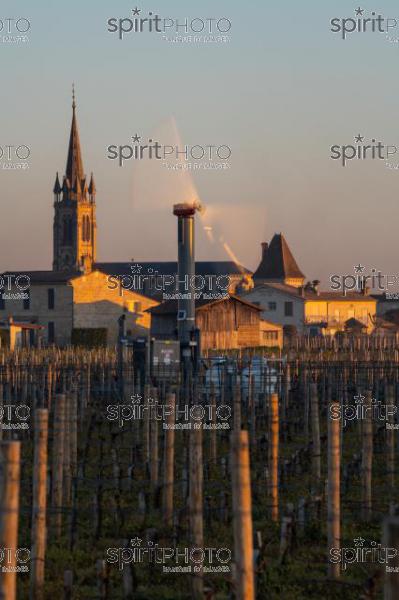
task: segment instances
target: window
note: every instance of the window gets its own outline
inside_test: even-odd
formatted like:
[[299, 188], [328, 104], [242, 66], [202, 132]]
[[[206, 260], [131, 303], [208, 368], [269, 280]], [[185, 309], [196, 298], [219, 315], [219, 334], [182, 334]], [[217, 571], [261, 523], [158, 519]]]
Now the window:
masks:
[[277, 307], [277, 306], [276, 302], [269, 302], [268, 305], [268, 309], [271, 311], [275, 311]]
[[48, 343], [50, 344], [54, 344], [55, 340], [55, 326], [54, 322], [48, 322]]
[[91, 231], [90, 220], [88, 216], [86, 218], [86, 228], [87, 226], [86, 233], [86, 241], [89, 242], [90, 242], [91, 236]]
[[63, 225], [62, 232], [63, 230], [62, 239], [62, 243], [63, 245], [67, 244], [68, 238], [68, 224], [67, 217], [64, 217], [63, 220]]
[[264, 334], [264, 339], [268, 341], [277, 341], [278, 339], [278, 331], [265, 331]]
[[294, 316], [293, 315], [293, 302], [288, 301], [284, 303], [284, 315], [288, 317]]
[[29, 290], [25, 292], [25, 293], [27, 297], [23, 299], [23, 309], [26, 310], [30, 310], [30, 292]]
[[87, 242], [89, 242], [91, 238], [90, 223], [90, 219], [88, 215], [84, 215], [82, 219], [82, 241]]
[[63, 226], [62, 230], [63, 234], [62, 237], [62, 241], [63, 245], [71, 245], [73, 240], [73, 226], [72, 217], [70, 216], [64, 216], [63, 221]]
[[48, 289], [48, 309], [50, 310], [54, 309], [55, 305], [55, 292], [53, 288], [49, 288], [51, 289]]
[[73, 224], [71, 216], [68, 220], [67, 229], [67, 236], [68, 244], [70, 244], [70, 246], [73, 242]]

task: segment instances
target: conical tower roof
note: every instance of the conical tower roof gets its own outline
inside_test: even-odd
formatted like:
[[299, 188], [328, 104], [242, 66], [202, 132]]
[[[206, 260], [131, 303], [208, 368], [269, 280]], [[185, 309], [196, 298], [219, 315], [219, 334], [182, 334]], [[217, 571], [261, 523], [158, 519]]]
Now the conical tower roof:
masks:
[[259, 265], [253, 276], [254, 280], [258, 279], [275, 280], [294, 278], [304, 278], [305, 277], [299, 268], [282, 233], [274, 235], [270, 244], [264, 251]]

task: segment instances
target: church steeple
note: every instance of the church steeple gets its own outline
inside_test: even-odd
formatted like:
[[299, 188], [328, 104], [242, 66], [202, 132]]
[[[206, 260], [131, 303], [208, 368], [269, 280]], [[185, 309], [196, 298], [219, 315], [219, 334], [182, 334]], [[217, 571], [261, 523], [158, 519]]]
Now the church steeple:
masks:
[[84, 173], [76, 113], [75, 91], [73, 86], [72, 95], [72, 116], [65, 176], [61, 186], [58, 174], [53, 188], [54, 198], [53, 254], [53, 271], [67, 270], [89, 272], [96, 259], [96, 212], [95, 197], [96, 192], [93, 175], [92, 174], [89, 187]]
[[73, 190], [76, 188], [77, 184], [81, 183], [84, 177], [84, 173], [82, 156], [76, 114], [76, 106], [74, 86], [73, 85], [72, 94], [72, 110], [73, 110], [71, 127], [67, 160], [66, 169], [66, 177], [69, 181], [70, 185]]

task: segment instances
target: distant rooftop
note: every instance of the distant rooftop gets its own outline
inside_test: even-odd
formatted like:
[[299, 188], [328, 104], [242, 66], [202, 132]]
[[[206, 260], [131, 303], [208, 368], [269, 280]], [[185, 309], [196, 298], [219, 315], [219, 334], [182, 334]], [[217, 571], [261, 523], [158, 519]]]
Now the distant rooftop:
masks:
[[282, 233], [274, 235], [270, 244], [262, 243], [262, 256], [261, 261], [253, 276], [254, 280], [271, 280], [292, 278], [299, 279], [306, 278], [299, 268]]
[[22, 276], [28, 276], [31, 283], [65, 283], [74, 278], [78, 277], [82, 275], [82, 273], [78, 271], [43, 271], [20, 271], [17, 270], [13, 271], [8, 271], [1, 274], [3, 276], [11, 275]]
[[[137, 261], [130, 262], [97, 262], [92, 267], [110, 275], [117, 275], [130, 274], [132, 265], [140, 267], [140, 274], [144, 275], [149, 273], [163, 275], [172, 275], [177, 273], [178, 269], [178, 265], [176, 261], [147, 262]], [[195, 271], [197, 275], [236, 275], [251, 274], [251, 271], [243, 266], [232, 261], [196, 261], [195, 266]]]
[[[232, 294], [227, 297], [220, 299], [202, 299], [196, 300], [195, 305], [197, 311], [212, 304], [222, 303], [228, 301], [237, 302], [257, 311], [261, 312], [262, 308], [257, 305], [250, 302], [241, 297]], [[173, 315], [178, 313], [178, 300], [168, 300], [156, 306], [147, 309], [147, 312], [158, 315], [165, 314]]]
[[304, 300], [320, 300], [349, 301], [347, 300], [356, 301], [376, 301], [376, 298], [370, 295], [365, 295], [360, 292], [347, 292], [345, 296], [342, 293], [333, 291], [316, 291], [311, 289], [307, 289], [304, 287], [300, 288], [280, 283], [270, 282], [266, 282], [257, 287], [257, 289], [264, 287], [269, 287]]

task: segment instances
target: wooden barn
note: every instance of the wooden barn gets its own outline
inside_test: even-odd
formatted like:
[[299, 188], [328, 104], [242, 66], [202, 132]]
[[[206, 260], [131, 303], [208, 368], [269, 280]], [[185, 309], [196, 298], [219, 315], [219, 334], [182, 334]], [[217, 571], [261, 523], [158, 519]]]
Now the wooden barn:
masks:
[[[263, 331], [264, 327], [261, 321], [261, 308], [235, 295], [231, 295], [225, 298], [217, 300], [202, 300], [196, 301], [196, 324], [201, 332], [201, 342], [202, 350], [217, 349], [221, 350], [265, 345]], [[177, 339], [177, 300], [170, 300], [148, 310], [151, 314], [151, 337], [157, 339]], [[273, 324], [274, 329], [278, 329], [277, 325]]]

